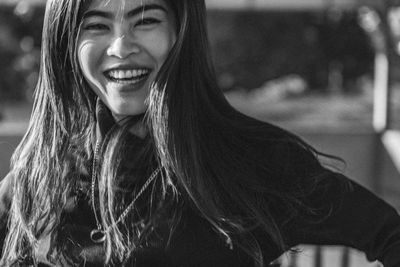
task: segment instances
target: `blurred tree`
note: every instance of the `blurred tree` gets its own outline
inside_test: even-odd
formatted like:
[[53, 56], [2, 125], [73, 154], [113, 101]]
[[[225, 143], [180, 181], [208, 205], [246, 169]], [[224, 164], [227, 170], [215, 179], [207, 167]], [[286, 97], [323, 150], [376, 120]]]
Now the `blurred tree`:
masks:
[[373, 62], [373, 52], [369, 44], [368, 38], [357, 22], [357, 13], [353, 11], [336, 13], [337, 17], [329, 13], [315, 12], [248, 12], [226, 11], [212, 11], [209, 15], [210, 32], [214, 57], [218, 74], [222, 77], [221, 82], [223, 89], [228, 90], [234, 87], [253, 88], [260, 86], [267, 80], [290, 74], [298, 74], [304, 77], [312, 89], [324, 89], [328, 87], [330, 67], [332, 62], [339, 66], [347, 91], [352, 91], [357, 78], [372, 70]]
[[3, 73], [0, 76], [0, 102], [11, 100], [25, 100], [27, 96], [27, 91], [31, 92], [35, 86], [36, 80], [36, 74], [38, 69], [40, 42], [43, 19], [44, 7], [38, 7], [28, 6], [30, 15], [25, 17], [26, 13], [18, 13], [15, 7], [7, 6], [0, 6], [0, 73]]

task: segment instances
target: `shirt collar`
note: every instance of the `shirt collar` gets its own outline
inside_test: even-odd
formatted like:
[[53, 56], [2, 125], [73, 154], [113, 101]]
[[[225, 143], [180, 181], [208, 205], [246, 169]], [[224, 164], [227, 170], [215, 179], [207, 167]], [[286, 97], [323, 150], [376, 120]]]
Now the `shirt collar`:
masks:
[[[108, 132], [114, 127], [116, 127], [116, 122], [111, 112], [107, 106], [98, 98], [96, 102], [96, 106], [95, 110], [96, 114], [96, 126], [95, 131], [93, 135], [93, 147], [94, 149], [97, 143], [102, 143], [104, 140]], [[142, 145], [149, 141], [149, 134], [144, 138], [139, 137], [134, 134], [129, 134], [129, 143], [142, 144]], [[143, 115], [138, 115], [137, 118], [138, 120], [142, 119]]]
[[[153, 166], [157, 166], [154, 148], [151, 144], [150, 140], [150, 136], [148, 135], [143, 139], [133, 134], [130, 134], [127, 141], [125, 145], [126, 153], [124, 158], [123, 165], [123, 170], [131, 172], [135, 170], [141, 172], [149, 170], [154, 170]], [[96, 103], [96, 130], [94, 135], [93, 133], [93, 143], [92, 141], [93, 151], [97, 150], [96, 149], [96, 145], [100, 143], [101, 145], [109, 131], [114, 127], [118, 127], [113, 116], [111, 112], [105, 104], [99, 99], [98, 99]], [[141, 120], [142, 116], [141, 115], [136, 118]]]

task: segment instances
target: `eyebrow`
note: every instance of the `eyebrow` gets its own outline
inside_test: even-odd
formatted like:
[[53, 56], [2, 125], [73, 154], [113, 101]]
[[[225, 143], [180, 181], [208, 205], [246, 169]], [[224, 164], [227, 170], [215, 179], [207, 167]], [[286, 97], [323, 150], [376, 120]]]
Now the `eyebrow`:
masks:
[[[161, 5], [157, 4], [148, 4], [146, 5], [140, 6], [131, 10], [125, 14], [125, 17], [130, 18], [149, 10], [161, 10], [167, 13], [168, 13], [167, 9]], [[104, 11], [94, 9], [88, 11], [84, 13], [83, 18], [84, 19], [86, 19], [90, 17], [101, 17], [109, 19], [111, 19], [114, 17], [112, 13]]]

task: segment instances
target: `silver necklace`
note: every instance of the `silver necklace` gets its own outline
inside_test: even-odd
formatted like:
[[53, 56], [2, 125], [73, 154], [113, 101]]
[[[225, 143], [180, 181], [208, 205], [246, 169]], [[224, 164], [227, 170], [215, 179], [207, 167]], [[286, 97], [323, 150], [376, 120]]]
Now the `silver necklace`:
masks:
[[161, 171], [161, 167], [159, 167], [155, 170], [153, 172], [131, 202], [125, 209], [121, 214], [115, 223], [111, 225], [104, 229], [101, 224], [97, 215], [95, 204], [95, 197], [94, 197], [96, 178], [96, 171], [95, 173], [97, 162], [97, 156], [100, 145], [99, 143], [96, 143], [92, 167], [91, 195], [91, 199], [93, 214], [94, 212], [97, 228], [90, 231], [90, 236], [91, 240], [95, 243], [103, 243], [106, 239], [106, 235], [112, 228], [117, 226], [120, 222], [124, 220], [130, 211], [133, 207], [138, 198], [140, 197], [150, 184], [157, 176], [160, 171]]

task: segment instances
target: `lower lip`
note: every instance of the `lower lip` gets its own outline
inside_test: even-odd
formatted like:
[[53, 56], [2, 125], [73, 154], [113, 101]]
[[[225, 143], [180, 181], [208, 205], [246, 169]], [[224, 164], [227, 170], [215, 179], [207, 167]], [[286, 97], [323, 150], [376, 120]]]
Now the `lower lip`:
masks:
[[106, 78], [108, 81], [110, 83], [115, 87], [117, 88], [119, 92], [124, 93], [134, 92], [139, 90], [144, 86], [148, 79], [150, 75], [150, 73], [149, 73], [145, 76], [144, 76], [138, 80], [133, 80], [129, 81], [123, 80], [119, 81], [111, 79], [110, 78], [106, 76]]

